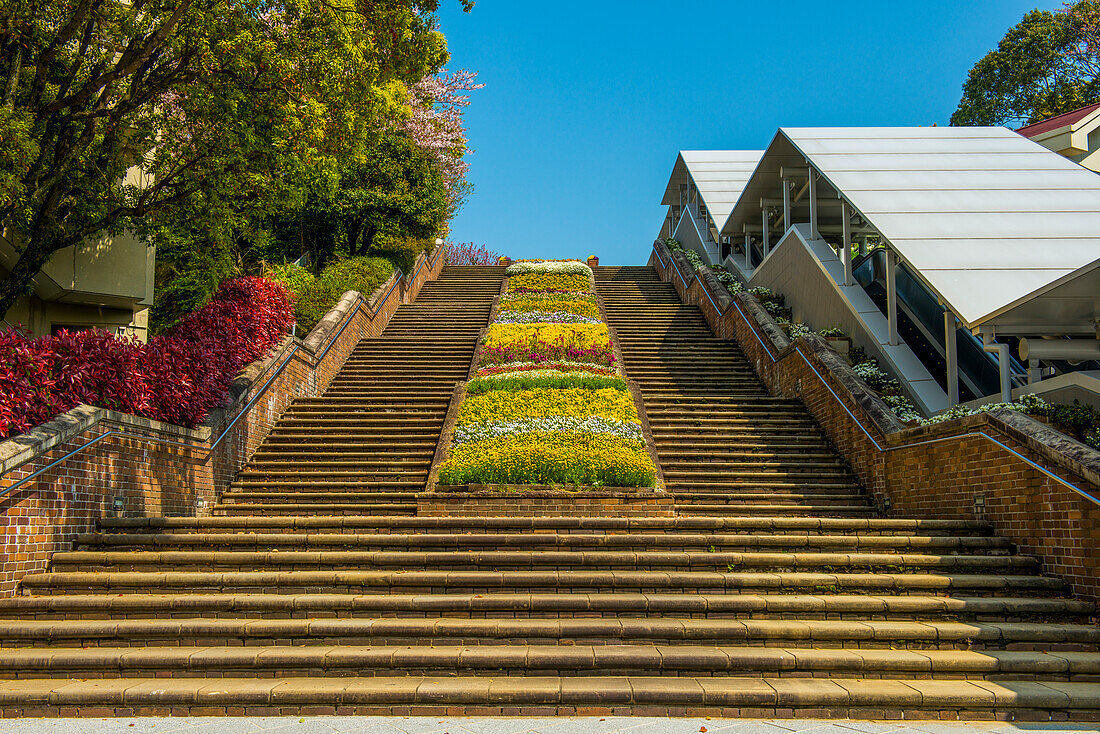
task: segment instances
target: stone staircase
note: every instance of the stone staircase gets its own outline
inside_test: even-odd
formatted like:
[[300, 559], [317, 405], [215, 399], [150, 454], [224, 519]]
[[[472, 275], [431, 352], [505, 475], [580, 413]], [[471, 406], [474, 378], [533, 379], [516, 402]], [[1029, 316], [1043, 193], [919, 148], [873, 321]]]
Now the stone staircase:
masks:
[[236, 516], [302, 514], [416, 514], [415, 494], [424, 488], [454, 386], [466, 378], [480, 332], [486, 324], [503, 277], [501, 268], [444, 267], [439, 279], [425, 282], [414, 304], [400, 305], [381, 336], [360, 341], [322, 397], [297, 400], [285, 413], [218, 504], [214, 514]]
[[597, 283], [622, 343], [628, 373], [640, 383], [668, 481], [680, 507], [678, 517], [416, 517], [414, 495], [425, 480], [451, 388], [463, 376], [500, 280], [499, 269], [448, 268], [411, 307], [402, 307], [380, 340], [365, 340], [324, 397], [295, 404], [209, 518], [113, 518], [53, 559], [49, 572], [25, 576], [18, 598], [0, 600], [0, 708], [5, 715], [148, 713], [698, 714], [713, 715], [1089, 719], [1100, 713], [1100, 639], [1091, 604], [1069, 598], [1064, 584], [977, 521], [881, 518], [800, 405], [767, 396], [732, 343], [714, 340], [697, 310], [685, 307], [647, 268], [598, 268]]
[[673, 285], [661, 282], [652, 268], [600, 268], [596, 270], [597, 288], [604, 303], [610, 326], [615, 330], [628, 374], [641, 391], [667, 485], [681, 510], [703, 515], [750, 511], [755, 515], [798, 514], [871, 516], [874, 512], [858, 483], [799, 401], [770, 397], [735, 342], [715, 338], [699, 308], [682, 305]]

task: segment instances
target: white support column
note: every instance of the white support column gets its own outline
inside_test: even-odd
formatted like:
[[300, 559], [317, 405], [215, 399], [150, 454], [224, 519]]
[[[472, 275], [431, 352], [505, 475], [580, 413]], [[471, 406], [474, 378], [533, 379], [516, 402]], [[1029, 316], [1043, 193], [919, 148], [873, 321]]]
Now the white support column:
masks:
[[746, 274], [752, 270], [751, 253], [751, 241], [749, 233], [745, 232], [744, 249]]
[[770, 252], [770, 239], [768, 210], [762, 207], [762, 229], [763, 227], [762, 242], [763, 254], [766, 259]]
[[897, 261], [895, 252], [888, 248], [886, 252], [887, 313], [888, 317], [888, 344], [893, 345], [899, 344], [897, 313], [896, 270]]
[[1009, 346], [1005, 344], [999, 344], [995, 342], [995, 333], [991, 331], [983, 331], [981, 334], [983, 347], [983, 351], [997, 354], [1000, 374], [1000, 401], [1006, 403], [1012, 402]]
[[946, 310], [943, 315], [944, 319], [946, 363], [946, 376], [948, 392], [949, 408], [959, 404], [959, 388], [958, 367], [956, 333], [957, 329], [957, 320], [955, 316], [950, 310]]
[[809, 172], [809, 189], [810, 223], [810, 233], [812, 239], [820, 239], [820, 235], [818, 231], [817, 191], [816, 177], [816, 173], [812, 168]]
[[784, 228], [784, 234], [791, 228], [791, 203], [790, 180], [789, 178], [783, 178], [783, 194]]
[[841, 260], [844, 268], [844, 286], [852, 286], [854, 282], [852, 267], [850, 207], [846, 201], [842, 201], [842, 210], [841, 214], [843, 235], [842, 240]]

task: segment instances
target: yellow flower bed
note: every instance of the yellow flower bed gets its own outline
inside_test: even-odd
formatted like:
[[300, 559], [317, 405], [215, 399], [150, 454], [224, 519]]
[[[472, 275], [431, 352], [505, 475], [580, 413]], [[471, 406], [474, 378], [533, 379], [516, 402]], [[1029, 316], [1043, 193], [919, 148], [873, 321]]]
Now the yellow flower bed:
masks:
[[518, 298], [507, 302], [501, 302], [500, 312], [546, 312], [574, 314], [600, 320], [601, 316], [598, 307], [593, 303], [581, 300], [565, 300], [531, 299]]
[[653, 486], [656, 479], [655, 469], [644, 446], [638, 442], [611, 435], [561, 432], [531, 432], [512, 436], [505, 436], [463, 444], [454, 448], [450, 456], [440, 467], [440, 482], [448, 485], [478, 483], [525, 484], [567, 484], [613, 486]]
[[590, 287], [589, 279], [586, 275], [569, 274], [526, 273], [509, 277], [508, 286], [509, 292], [522, 288], [540, 290], [573, 290], [588, 291]]
[[552, 416], [567, 416], [577, 418], [596, 416], [624, 422], [637, 422], [639, 418], [630, 391], [611, 388], [592, 389], [580, 388], [557, 389], [549, 388], [538, 388], [529, 390], [507, 391], [492, 391], [474, 395], [467, 395], [460, 405], [457, 421], [459, 425], [487, 422], [506, 421]]
[[489, 347], [499, 347], [539, 343], [561, 344], [582, 349], [609, 344], [610, 336], [605, 324], [539, 324], [493, 324], [488, 330], [483, 344]]

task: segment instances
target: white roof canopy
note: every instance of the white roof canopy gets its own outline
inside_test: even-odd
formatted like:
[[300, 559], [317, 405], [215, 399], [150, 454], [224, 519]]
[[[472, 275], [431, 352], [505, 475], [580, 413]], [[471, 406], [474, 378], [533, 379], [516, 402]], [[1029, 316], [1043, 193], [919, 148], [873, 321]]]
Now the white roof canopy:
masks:
[[[830, 186], [874, 227], [950, 309], [972, 329], [1036, 297], [1075, 280], [1076, 291], [1086, 288], [1073, 273], [1100, 260], [1100, 176], [1003, 127], [922, 127], [918, 128], [780, 128], [727, 222], [726, 234], [741, 232], [742, 225], [760, 222], [760, 198], [781, 196], [780, 166], [804, 167], [809, 162]], [[1074, 295], [1076, 318], [1100, 318], [1100, 281], [1092, 299]], [[1100, 270], [1089, 268], [1097, 278]]]
[[661, 204], [670, 205], [679, 203], [679, 186], [690, 181], [694, 182], [703, 203], [717, 228], [721, 229], [764, 152], [760, 150], [734, 150], [730, 151], [680, 151]]

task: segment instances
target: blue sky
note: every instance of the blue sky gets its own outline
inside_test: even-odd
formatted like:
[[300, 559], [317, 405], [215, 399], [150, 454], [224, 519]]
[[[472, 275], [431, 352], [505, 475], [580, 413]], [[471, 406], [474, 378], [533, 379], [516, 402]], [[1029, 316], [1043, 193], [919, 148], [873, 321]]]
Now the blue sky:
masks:
[[453, 56], [450, 67], [476, 70], [485, 88], [474, 93], [467, 114], [473, 194], [452, 223], [452, 240], [476, 242], [513, 257], [582, 257], [597, 253], [603, 264], [643, 264], [665, 213], [659, 203], [678, 149], [764, 149], [779, 126], [944, 125], [955, 108], [968, 70], [1032, 7], [1054, 8], [1055, 3], [1011, 0], [925, 0], [921, 3], [788, 1], [756, 2], [520, 2], [516, 0], [479, 0], [471, 13], [462, 13], [458, 0], [442, 0], [439, 17]]

